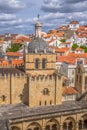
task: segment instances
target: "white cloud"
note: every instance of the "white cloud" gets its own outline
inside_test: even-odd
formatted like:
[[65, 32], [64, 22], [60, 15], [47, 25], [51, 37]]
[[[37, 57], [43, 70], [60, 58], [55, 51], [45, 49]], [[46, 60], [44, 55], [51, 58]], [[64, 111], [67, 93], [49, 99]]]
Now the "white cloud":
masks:
[[0, 21], [6, 21], [15, 19], [17, 17], [15, 15], [11, 14], [0, 13]]

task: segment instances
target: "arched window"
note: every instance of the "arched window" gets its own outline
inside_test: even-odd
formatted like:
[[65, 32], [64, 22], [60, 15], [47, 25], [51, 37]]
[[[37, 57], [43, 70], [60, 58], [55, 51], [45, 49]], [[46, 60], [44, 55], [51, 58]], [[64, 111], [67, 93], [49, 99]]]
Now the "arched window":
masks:
[[50, 106], [52, 104], [52, 100], [50, 100]]
[[19, 130], [21, 129], [15, 126], [11, 126], [13, 127], [10, 129], [15, 130]]
[[42, 69], [45, 69], [46, 67], [46, 59], [44, 57], [42, 60]]
[[49, 89], [48, 88], [44, 88], [43, 91], [43, 95], [48, 95], [49, 93]]
[[39, 67], [39, 59], [36, 59], [35, 62], [35, 69], [38, 69]]
[[40, 107], [41, 105], [41, 100], [39, 103]]
[[47, 125], [45, 129], [48, 130], [50, 130], [50, 125]]
[[2, 95], [1, 98], [4, 103], [6, 100], [6, 96], [4, 95]]

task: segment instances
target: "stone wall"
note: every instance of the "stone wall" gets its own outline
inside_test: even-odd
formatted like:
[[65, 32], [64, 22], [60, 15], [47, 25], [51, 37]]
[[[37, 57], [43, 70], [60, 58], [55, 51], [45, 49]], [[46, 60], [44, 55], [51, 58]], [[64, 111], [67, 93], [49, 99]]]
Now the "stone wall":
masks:
[[30, 80], [29, 85], [29, 106], [32, 107], [37, 106], [52, 105], [57, 104], [61, 104], [62, 88], [61, 90], [62, 86], [61, 88], [62, 84], [62, 80], [61, 76], [60, 78], [56, 75], [45, 76], [41, 75], [43, 76], [33, 77], [29, 77], [29, 82]]
[[[21, 76], [15, 75], [10, 75], [10, 73], [7, 77], [6, 75], [0, 76], [0, 104], [13, 104], [22, 102], [21, 98], [24, 98], [20, 96], [20, 93], [23, 97], [23, 91], [25, 88], [26, 83], [26, 79], [25, 75], [19, 75]], [[3, 98], [4, 95], [5, 98]]]
[[56, 63], [55, 65], [56, 61], [56, 54], [26, 54], [25, 61], [25, 67], [26, 69], [25, 70], [27, 74], [29, 71], [30, 70], [35, 70], [35, 60], [38, 59], [39, 59], [39, 69], [42, 69], [42, 60], [44, 57], [47, 61], [46, 62], [46, 70], [47, 70], [51, 69], [49, 70], [53, 69], [52, 70], [56, 68]]

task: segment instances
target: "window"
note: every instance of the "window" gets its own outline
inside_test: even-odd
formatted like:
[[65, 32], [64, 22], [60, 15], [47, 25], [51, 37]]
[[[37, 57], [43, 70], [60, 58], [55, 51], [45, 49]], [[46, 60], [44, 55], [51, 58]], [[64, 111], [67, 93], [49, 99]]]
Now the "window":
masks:
[[78, 74], [76, 77], [76, 81], [78, 81]]
[[52, 75], [51, 76], [50, 74], [49, 79], [52, 80]]
[[35, 64], [35, 69], [38, 69], [39, 67], [39, 59], [36, 59]]
[[72, 75], [74, 75], [74, 70], [72, 70]]
[[46, 59], [44, 59], [46, 58], [42, 59], [42, 69], [45, 69], [46, 67]]
[[52, 100], [50, 100], [50, 106], [52, 104]]
[[49, 92], [48, 88], [44, 88], [43, 93], [43, 95], [48, 95], [49, 93]]
[[4, 95], [2, 95], [1, 98], [4, 103], [6, 99], [6, 96]]
[[39, 103], [40, 107], [41, 105], [41, 100]]
[[47, 105], [47, 102], [45, 100], [45, 105]]

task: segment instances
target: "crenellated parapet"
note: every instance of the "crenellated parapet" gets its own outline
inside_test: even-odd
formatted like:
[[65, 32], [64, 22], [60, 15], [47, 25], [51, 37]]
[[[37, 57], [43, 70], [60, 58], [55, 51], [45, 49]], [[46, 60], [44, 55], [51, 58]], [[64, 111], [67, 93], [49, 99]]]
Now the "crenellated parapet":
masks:
[[23, 102], [22, 99], [23, 98], [19, 96], [22, 95], [24, 96], [25, 95], [24, 90], [25, 92], [26, 83], [27, 85], [26, 77], [25, 73], [17, 69], [13, 68], [4, 68], [0, 69], [0, 104], [11, 104]]
[[29, 77], [31, 80], [32, 81], [44, 81], [49, 80], [49, 81], [54, 79], [54, 75], [52, 74], [48, 75], [33, 75], [35, 76], [30, 75]]

